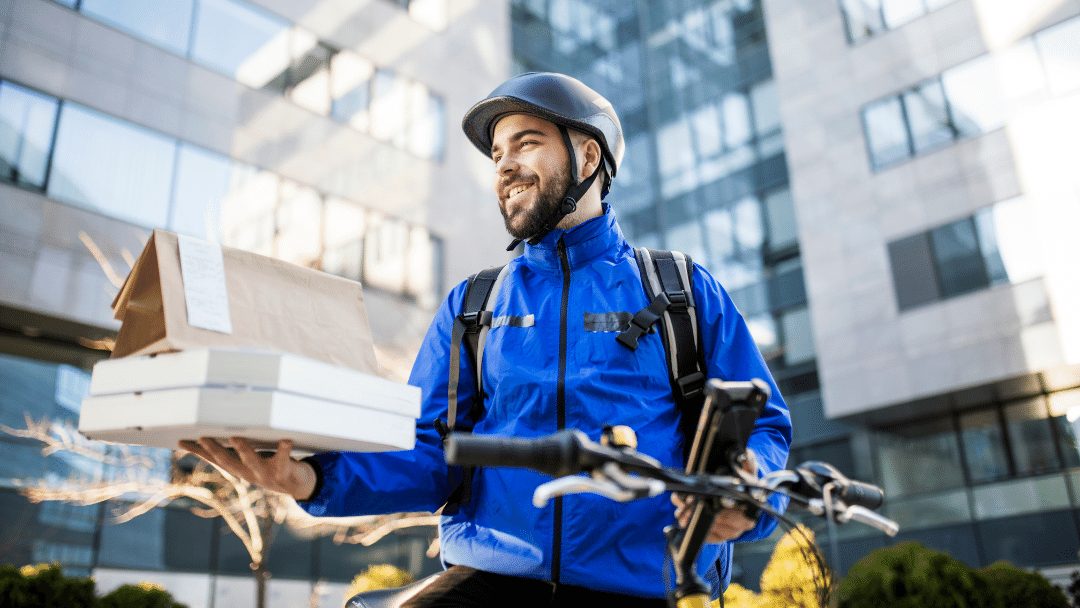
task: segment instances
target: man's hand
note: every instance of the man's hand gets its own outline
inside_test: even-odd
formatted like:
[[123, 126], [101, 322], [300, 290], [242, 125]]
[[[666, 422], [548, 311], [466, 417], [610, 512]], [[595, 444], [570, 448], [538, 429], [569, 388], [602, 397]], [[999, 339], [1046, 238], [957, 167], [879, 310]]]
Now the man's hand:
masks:
[[315, 489], [316, 481], [316, 474], [311, 464], [291, 458], [292, 441], [282, 439], [278, 444], [276, 454], [264, 456], [257, 453], [246, 439], [238, 437], [229, 438], [229, 445], [235, 450], [231, 452], [214, 438], [204, 437], [195, 442], [191, 441], [180, 441], [179, 447], [199, 456], [233, 475], [272, 491], [288, 494], [298, 501], [310, 498]]
[[[756, 521], [747, 517], [741, 507], [722, 510], [716, 515], [705, 539], [705, 543], [717, 543], [737, 538], [747, 531], [753, 528]], [[685, 499], [676, 494], [672, 494], [671, 499], [676, 508], [675, 516], [680, 527], [684, 528], [688, 525], [693, 509], [694, 500], [692, 496]], [[757, 467], [756, 458], [752, 450], [746, 449], [746, 458], [742, 466], [743, 470], [753, 476], [757, 476]]]

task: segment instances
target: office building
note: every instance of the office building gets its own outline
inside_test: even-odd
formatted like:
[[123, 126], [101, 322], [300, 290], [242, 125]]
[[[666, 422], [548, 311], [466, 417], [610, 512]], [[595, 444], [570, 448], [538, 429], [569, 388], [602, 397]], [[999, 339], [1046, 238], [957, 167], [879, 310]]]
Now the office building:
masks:
[[[1071, 420], [1079, 418], [1077, 304], [1080, 280], [1074, 266], [1080, 190], [1072, 163], [1080, 137], [1074, 109], [1080, 99], [1080, 4], [1064, 0], [1027, 3], [961, 0], [682, 0], [671, 2], [512, 0], [514, 69], [562, 70], [584, 79], [614, 101], [628, 135], [626, 164], [612, 192], [613, 205], [632, 243], [683, 250], [708, 268], [728, 289], [748, 323], [791, 408], [794, 426], [793, 464], [811, 458], [832, 462], [848, 474], [883, 484], [890, 497], [885, 512], [903, 525], [901, 539], [917, 540], [979, 566], [1002, 558], [1058, 576], [1076, 566], [1078, 542], [1077, 444]], [[889, 541], [875, 531], [849, 526], [839, 530], [839, 571]], [[736, 548], [736, 580], [754, 588], [772, 547], [767, 541]]]
[[[61, 423], [75, 421], [93, 362], [102, 358], [117, 327], [109, 304], [153, 228], [170, 229], [362, 281], [380, 364], [388, 376], [403, 380], [435, 307], [453, 283], [504, 255], [501, 219], [492, 209], [489, 166], [459, 134], [458, 119], [481, 92], [492, 89], [509, 72], [507, 8], [499, 2], [468, 0], [392, 0], [319, 1], [177, 0], [140, 4], [93, 0], [1, 0], [0, 19], [0, 424], [23, 428], [24, 414]], [[42, 457], [37, 442], [0, 434], [0, 555], [5, 563], [62, 562], [71, 574], [94, 574], [102, 590], [125, 581], [160, 580], [188, 606], [229, 606], [248, 602], [254, 589], [244, 549], [219, 520], [194, 517], [183, 505], [153, 511], [124, 525], [111, 525], [112, 505], [77, 507], [64, 503], [29, 504], [15, 489], [16, 480], [59, 482], [74, 474], [91, 480], [110, 475], [106, 468], [76, 458]], [[343, 585], [369, 563], [392, 562], [418, 573], [439, 566], [423, 555], [433, 531], [429, 528], [366, 548], [298, 539], [280, 530], [270, 554], [270, 605], [308, 605], [309, 595], [322, 593], [327, 605], [338, 605]], [[168, 453], [153, 452], [163, 476], [168, 474]]]

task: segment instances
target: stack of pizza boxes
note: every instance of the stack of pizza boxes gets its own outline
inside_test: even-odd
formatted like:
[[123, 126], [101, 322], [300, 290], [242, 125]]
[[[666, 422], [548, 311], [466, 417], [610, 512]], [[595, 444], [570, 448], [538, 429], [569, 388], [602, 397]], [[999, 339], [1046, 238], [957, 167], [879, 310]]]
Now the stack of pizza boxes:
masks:
[[279, 439], [291, 439], [299, 452], [411, 450], [415, 440], [415, 422], [420, 410], [420, 389], [379, 377], [362, 292], [358, 283], [248, 252], [222, 247], [214, 243], [158, 230], [152, 236], [112, 305], [121, 326], [111, 358], [94, 366], [89, 395], [83, 402], [78, 429], [92, 439], [174, 449], [182, 439], [247, 437], [260, 447], [273, 447]]

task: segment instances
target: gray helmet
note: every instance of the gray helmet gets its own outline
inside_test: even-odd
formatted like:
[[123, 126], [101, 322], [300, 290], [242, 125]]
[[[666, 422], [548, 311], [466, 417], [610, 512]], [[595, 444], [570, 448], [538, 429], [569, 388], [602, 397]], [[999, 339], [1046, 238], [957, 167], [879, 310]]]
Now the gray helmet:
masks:
[[575, 78], [563, 74], [546, 72], [530, 72], [513, 77], [497, 87], [483, 100], [474, 105], [463, 117], [462, 128], [469, 139], [484, 155], [491, 155], [494, 128], [499, 119], [509, 114], [522, 113], [536, 116], [561, 126], [580, 131], [596, 138], [601, 148], [608, 176], [603, 188], [605, 194], [623, 158], [625, 145], [620, 121], [609, 100]]

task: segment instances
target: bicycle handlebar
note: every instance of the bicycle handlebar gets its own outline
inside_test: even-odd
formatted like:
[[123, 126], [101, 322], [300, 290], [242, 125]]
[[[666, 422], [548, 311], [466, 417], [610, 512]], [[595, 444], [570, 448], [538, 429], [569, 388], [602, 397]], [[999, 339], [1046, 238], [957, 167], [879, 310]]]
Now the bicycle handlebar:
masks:
[[451, 464], [469, 466], [501, 466], [527, 468], [557, 477], [574, 474], [581, 470], [579, 453], [580, 439], [569, 433], [560, 433], [550, 436], [534, 439], [455, 434], [450, 436], [446, 443], [446, 461]]
[[896, 524], [872, 511], [884, 503], [884, 491], [875, 485], [849, 479], [829, 464], [818, 461], [806, 462], [789, 471], [779, 471], [758, 482], [733, 476], [693, 475], [662, 466], [656, 461], [631, 449], [606, 446], [593, 441], [578, 430], [565, 430], [554, 434], [532, 439], [462, 434], [451, 435], [446, 441], [446, 461], [453, 465], [478, 466], [500, 466], [526, 468], [557, 477], [566, 477], [582, 472], [591, 472], [607, 479], [614, 488], [606, 491], [596, 483], [556, 484], [565, 491], [588, 491], [627, 501], [650, 493], [626, 493], [627, 475], [613, 481], [609, 464], [616, 464], [616, 469], [663, 482], [667, 489], [689, 494], [714, 495], [721, 493], [750, 504], [762, 500], [760, 490], [786, 493], [805, 505], [823, 499], [826, 484], [833, 484], [832, 497], [841, 501], [836, 519], [842, 523], [852, 520], [872, 526], [892, 535], [896, 533]]

